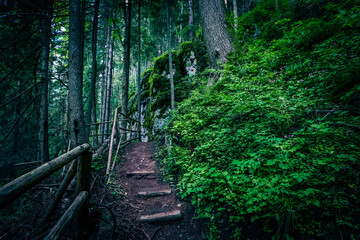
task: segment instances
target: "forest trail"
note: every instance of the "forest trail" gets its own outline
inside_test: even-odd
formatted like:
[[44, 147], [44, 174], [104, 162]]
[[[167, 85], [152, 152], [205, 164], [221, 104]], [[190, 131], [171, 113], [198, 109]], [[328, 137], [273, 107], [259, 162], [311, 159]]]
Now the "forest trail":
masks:
[[129, 202], [136, 210], [137, 218], [147, 238], [144, 239], [159, 240], [198, 240], [205, 239], [200, 222], [194, 219], [194, 212], [188, 203], [181, 201], [176, 196], [175, 190], [171, 188], [168, 184], [162, 181], [159, 176], [159, 169], [156, 163], [154, 155], [155, 149], [155, 144], [146, 142], [134, 143], [125, 148], [122, 158], [121, 164], [117, 169], [117, 177], [116, 181], [125, 192]]

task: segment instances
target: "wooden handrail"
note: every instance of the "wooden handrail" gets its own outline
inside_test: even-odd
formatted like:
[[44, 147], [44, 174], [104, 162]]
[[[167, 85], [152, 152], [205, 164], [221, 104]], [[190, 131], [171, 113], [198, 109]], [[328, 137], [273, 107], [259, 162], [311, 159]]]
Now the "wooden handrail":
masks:
[[125, 128], [118, 127], [118, 129], [129, 132], [141, 132], [138, 130], [124, 129]]
[[86, 143], [75, 148], [69, 152], [44, 164], [33, 170], [21, 176], [0, 188], [0, 209], [3, 208], [19, 197], [29, 189], [53, 173], [58, 170], [71, 161], [82, 154], [84, 152], [90, 150], [90, 145]]
[[105, 133], [101, 134], [93, 134], [88, 137], [104, 136], [108, 136], [111, 134], [109, 133]]
[[[120, 112], [119, 113], [120, 115], [128, 119], [133, 121], [138, 122], [138, 120], [134, 119], [131, 118]], [[121, 119], [119, 120], [123, 120], [125, 119]]]
[[109, 123], [111, 123], [111, 121], [106, 121], [102, 122], [96, 123], [85, 124], [85, 126], [99, 125]]
[[75, 216], [78, 213], [82, 206], [85, 202], [88, 196], [88, 192], [87, 191], [83, 191], [79, 193], [79, 194], [71, 205], [62, 216], [55, 225], [50, 232], [44, 239], [45, 240], [55, 240], [59, 238], [61, 234]]
[[73, 161], [67, 173], [57, 191], [55, 195], [48, 206], [46, 211], [39, 224], [39, 226], [41, 226], [45, 224], [53, 213], [56, 207], [60, 201], [63, 195], [67, 189], [70, 184], [70, 183], [75, 176], [77, 168], [77, 162]]

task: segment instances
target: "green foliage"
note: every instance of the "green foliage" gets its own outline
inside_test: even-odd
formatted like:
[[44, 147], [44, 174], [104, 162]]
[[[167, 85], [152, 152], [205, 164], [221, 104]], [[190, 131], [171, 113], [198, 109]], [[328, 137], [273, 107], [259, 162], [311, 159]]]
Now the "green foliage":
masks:
[[[256, 30], [246, 29], [248, 24], [263, 19], [263, 26], [274, 20], [281, 29], [275, 38], [265, 34], [239, 39], [244, 42], [240, 54], [235, 54], [218, 74], [222, 76], [212, 88], [200, 87], [191, 93], [191, 97], [181, 102], [172, 114], [169, 130], [173, 144], [164, 163], [172, 174], [178, 178], [181, 198], [188, 198], [197, 209], [198, 216], [209, 219], [211, 231], [210, 239], [217, 239], [221, 234], [220, 226], [226, 218], [233, 228], [233, 238], [240, 239], [253, 237], [244, 229], [251, 229], [268, 238], [279, 239], [333, 239], [341, 235], [348, 240], [360, 234], [359, 185], [360, 151], [359, 118], [360, 68], [360, 34], [357, 28], [359, 13], [356, 5], [331, 3], [322, 9], [327, 9], [323, 17], [315, 16], [287, 18], [290, 14], [273, 16], [265, 9], [256, 9], [242, 17], [246, 19], [251, 15], [251, 20], [239, 24], [244, 36], [254, 34]], [[204, 72], [198, 81], [208, 81], [208, 75]]]
[[[142, 103], [147, 107], [144, 109], [145, 119], [144, 126], [150, 130], [153, 125], [155, 118], [161, 118], [166, 117], [166, 112], [170, 106], [170, 92], [169, 69], [169, 58], [168, 51], [162, 55], [154, 59], [153, 67], [143, 73], [142, 90], [142, 97], [141, 95]], [[196, 60], [196, 67], [197, 71], [201, 71], [205, 69], [207, 59], [206, 50], [204, 43], [198, 42], [183, 42], [178, 52], [172, 51], [172, 56], [174, 73], [175, 97], [176, 102], [179, 102], [189, 97], [190, 92], [198, 85], [197, 78], [191, 77], [187, 75], [186, 67], [187, 61], [193, 50]]]
[[105, 165], [103, 161], [102, 156], [98, 156], [100, 157], [94, 158], [92, 159], [91, 168], [96, 171], [98, 171], [106, 167], [105, 166]]
[[186, 59], [190, 57], [192, 50], [197, 60], [197, 65], [196, 67], [198, 71], [204, 71], [207, 66], [207, 54], [205, 44], [202, 42], [197, 41], [191, 42], [192, 41], [188, 41], [182, 43], [178, 52], [177, 53], [178, 59], [179, 57], [181, 70], [184, 74], [185, 73]]

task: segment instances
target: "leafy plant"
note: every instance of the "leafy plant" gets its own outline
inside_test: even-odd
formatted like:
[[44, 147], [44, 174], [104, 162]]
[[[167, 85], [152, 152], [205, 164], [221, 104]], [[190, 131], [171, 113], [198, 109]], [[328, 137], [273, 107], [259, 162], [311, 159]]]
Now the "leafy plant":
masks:
[[[276, 21], [285, 31], [269, 42], [267, 35], [259, 35], [241, 39], [244, 43], [239, 54], [234, 54], [219, 73], [220, 77], [213, 87], [199, 87], [191, 93], [191, 97], [181, 102], [173, 113], [168, 129], [173, 143], [164, 162], [169, 172], [176, 176], [181, 197], [189, 199], [196, 208], [199, 217], [208, 218], [211, 231], [210, 239], [217, 239], [221, 234], [220, 224], [228, 220], [233, 228], [233, 238], [249, 238], [253, 235], [244, 229], [255, 229], [264, 236], [275, 239], [330, 239], [340, 235], [349, 239], [360, 234], [359, 187], [360, 129], [359, 104], [359, 31], [351, 27], [357, 24], [350, 19], [357, 19], [356, 6], [330, 3], [323, 17], [294, 18], [291, 22], [286, 14], [263, 19], [255, 18], [266, 26], [266, 22]], [[239, 28], [245, 36], [253, 34], [246, 26], [254, 21], [254, 14], [249, 22], [241, 22]], [[258, 9], [257, 14], [268, 17], [271, 13]], [[206, 82], [209, 76], [203, 73], [198, 81]], [[344, 12], [351, 12], [351, 17], [346, 20]], [[249, 12], [243, 19], [250, 17], [255, 12]]]

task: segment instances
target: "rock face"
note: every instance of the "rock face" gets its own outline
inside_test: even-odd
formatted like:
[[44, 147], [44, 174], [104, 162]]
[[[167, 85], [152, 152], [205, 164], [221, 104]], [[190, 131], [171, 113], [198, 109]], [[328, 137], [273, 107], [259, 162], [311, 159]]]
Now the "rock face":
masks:
[[197, 68], [197, 61], [195, 56], [195, 52], [191, 50], [190, 55], [186, 60], [186, 66], [187, 76], [191, 77], [195, 75], [197, 71], [196, 66]]
[[[153, 67], [144, 72], [142, 83], [142, 113], [143, 138], [147, 138], [152, 136], [164, 128], [168, 119], [168, 114], [170, 111], [170, 78], [168, 58], [168, 52], [154, 59]], [[173, 65], [173, 72], [175, 88], [175, 101], [179, 102], [188, 97], [190, 92], [197, 85], [194, 81], [194, 75], [199, 72], [205, 69], [207, 60], [206, 57], [206, 49], [204, 43], [190, 42], [184, 42], [181, 46], [178, 52], [172, 51]]]

